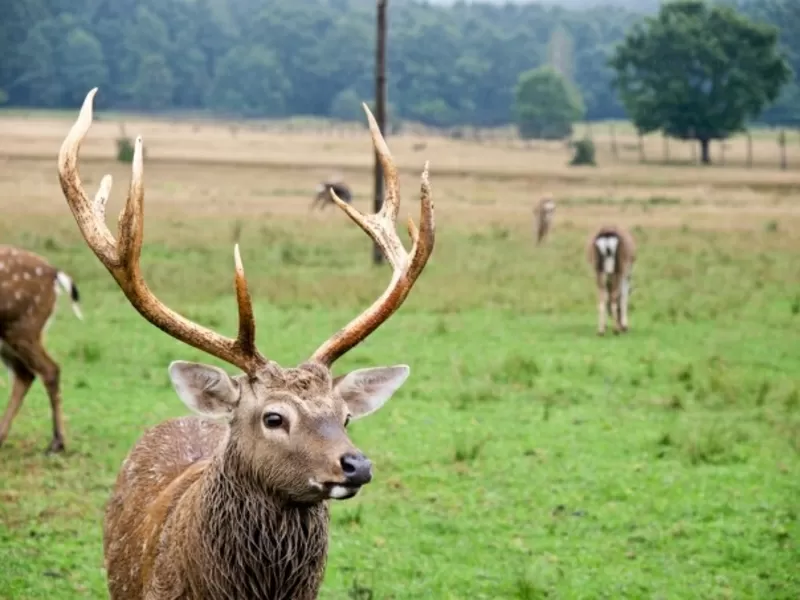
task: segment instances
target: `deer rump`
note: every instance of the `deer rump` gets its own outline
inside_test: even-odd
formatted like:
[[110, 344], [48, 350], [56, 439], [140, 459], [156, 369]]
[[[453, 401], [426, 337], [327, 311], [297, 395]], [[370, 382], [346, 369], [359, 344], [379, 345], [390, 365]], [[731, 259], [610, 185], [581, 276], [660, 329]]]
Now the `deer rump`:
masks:
[[619, 318], [621, 314], [621, 303], [617, 304], [617, 315], [612, 315], [611, 300], [614, 280], [617, 276], [620, 280], [620, 285], [626, 288], [626, 292], [629, 296], [631, 290], [630, 281], [630, 273], [624, 272], [624, 265], [628, 250], [624, 239], [620, 233], [613, 229], [602, 229], [593, 239], [594, 255], [594, 266], [596, 273], [604, 275], [605, 279], [604, 283], [607, 294], [606, 309], [609, 316]]
[[79, 304], [80, 296], [76, 285], [69, 275], [48, 263], [46, 259], [32, 252], [0, 243], [0, 363], [8, 369], [11, 381], [11, 391], [6, 409], [0, 421], [0, 447], [4, 443], [35, 379], [39, 378], [44, 385], [50, 401], [53, 424], [53, 437], [47, 449], [47, 453], [64, 451], [65, 447], [65, 435], [62, 411], [60, 376], [61, 367], [49, 354], [44, 345], [43, 336], [53, 318], [57, 296], [63, 291], [69, 293], [74, 313], [78, 319], [83, 319]]

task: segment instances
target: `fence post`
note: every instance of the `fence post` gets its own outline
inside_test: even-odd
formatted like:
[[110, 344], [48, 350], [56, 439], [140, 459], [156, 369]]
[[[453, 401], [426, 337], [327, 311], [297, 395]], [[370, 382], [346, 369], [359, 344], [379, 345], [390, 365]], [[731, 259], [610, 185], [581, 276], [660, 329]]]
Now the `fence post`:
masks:
[[747, 144], [747, 167], [752, 168], [753, 161], [752, 150], [752, 134], [749, 130], [746, 132]]
[[612, 122], [609, 126], [610, 131], [611, 147], [611, 151], [613, 156], [617, 159], [619, 158], [617, 142], [615, 132], [615, 128]]
[[645, 163], [646, 159], [644, 151], [643, 136], [640, 130], [638, 133], [638, 143], [639, 159], [641, 163]]
[[780, 147], [781, 159], [780, 165], [782, 170], [787, 170], [786, 141], [786, 137], [785, 130], [781, 129], [779, 133], [778, 139], [778, 143]]
[[[386, 135], [386, 26], [386, 7], [388, 0], [378, 0], [377, 4], [375, 66], [375, 115], [378, 126], [384, 136]], [[376, 213], [380, 211], [383, 204], [384, 188], [382, 167], [376, 150], [374, 154], [374, 189], [373, 208]], [[373, 243], [373, 263], [377, 265], [382, 263], [384, 259], [383, 254], [378, 244]]]

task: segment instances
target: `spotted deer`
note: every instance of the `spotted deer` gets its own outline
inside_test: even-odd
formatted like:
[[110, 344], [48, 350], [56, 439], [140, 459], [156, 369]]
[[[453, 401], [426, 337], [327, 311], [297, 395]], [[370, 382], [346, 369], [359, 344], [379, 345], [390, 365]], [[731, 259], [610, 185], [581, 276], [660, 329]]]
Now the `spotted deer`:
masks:
[[333, 194], [334, 201], [379, 246], [394, 272], [390, 284], [374, 303], [326, 341], [301, 365], [288, 369], [262, 355], [256, 347], [254, 315], [238, 245], [234, 247], [234, 280], [239, 316], [238, 337], [230, 339], [190, 321], [161, 303], [144, 281], [139, 263], [143, 240], [143, 164], [141, 136], [135, 143], [131, 182], [115, 240], [105, 223], [104, 210], [111, 186], [111, 176], [105, 176], [93, 201], [83, 189], [78, 170], [78, 150], [92, 123], [94, 89], [90, 91], [59, 153], [58, 168], [62, 191], [86, 241], [134, 307], [149, 322], [175, 338], [239, 368], [243, 373], [231, 376], [218, 367], [175, 360], [167, 370], [179, 398], [198, 415], [168, 420], [146, 431], [123, 462], [106, 509], [104, 523], [104, 552], [110, 596], [113, 600], [142, 599], [148, 600], [229, 598], [305, 600], [316, 598], [324, 575], [328, 546], [329, 500], [352, 498], [373, 478], [371, 461], [348, 439], [347, 424], [377, 411], [405, 382], [410, 372], [408, 365], [362, 368], [335, 377], [330, 370], [335, 361], [370, 335], [401, 306], [426, 264], [434, 248], [434, 215], [426, 162], [421, 179], [421, 219], [419, 228], [408, 220], [412, 249], [407, 252], [395, 229], [400, 200], [398, 174], [389, 150], [369, 109], [364, 105], [374, 147], [383, 167], [386, 195], [380, 212], [366, 216]]
[[0, 360], [8, 368], [12, 381], [11, 391], [7, 407], [0, 423], [0, 447], [4, 442], [27, 394], [37, 376], [41, 378], [50, 400], [53, 425], [53, 437], [47, 449], [48, 453], [59, 452], [65, 449], [65, 438], [60, 387], [60, 366], [46, 351], [43, 344], [43, 336], [52, 319], [58, 295], [65, 290], [71, 297], [73, 311], [78, 318], [82, 319], [79, 303], [79, 291], [71, 277], [34, 253], [8, 245], [0, 245]]
[[329, 204], [334, 204], [333, 195], [331, 192], [335, 193], [339, 198], [348, 204], [352, 203], [352, 193], [348, 185], [338, 177], [331, 177], [318, 184], [314, 198], [309, 210], [313, 210], [319, 206], [322, 210]]
[[550, 194], [541, 198], [534, 209], [536, 224], [537, 246], [541, 243], [549, 232], [555, 209], [555, 201]]
[[636, 247], [633, 237], [627, 229], [615, 226], [605, 226], [598, 229], [590, 238], [587, 248], [587, 257], [595, 275], [598, 298], [598, 335], [604, 335], [606, 328], [606, 313], [614, 319], [614, 334], [628, 331], [628, 307], [631, 290], [632, 269], [636, 258]]

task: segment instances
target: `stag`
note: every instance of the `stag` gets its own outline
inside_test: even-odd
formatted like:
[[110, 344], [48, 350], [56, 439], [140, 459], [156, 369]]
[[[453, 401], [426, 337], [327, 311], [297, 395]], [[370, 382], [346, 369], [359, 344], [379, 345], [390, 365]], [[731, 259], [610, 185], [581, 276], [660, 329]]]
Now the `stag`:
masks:
[[0, 447], [6, 439], [13, 422], [38, 374], [42, 380], [50, 400], [53, 425], [53, 437], [47, 449], [48, 454], [65, 450], [65, 442], [60, 385], [60, 366], [46, 351], [43, 344], [43, 335], [52, 320], [57, 297], [64, 290], [71, 296], [73, 311], [78, 318], [82, 319], [79, 303], [79, 291], [71, 277], [34, 253], [10, 246], [0, 245], [0, 360], [8, 369], [13, 382], [8, 405], [0, 423]]
[[537, 232], [537, 246], [541, 243], [549, 232], [555, 209], [555, 199], [548, 195], [541, 198], [534, 208]]
[[139, 265], [143, 239], [143, 164], [141, 136], [136, 140], [128, 198], [119, 220], [117, 240], [106, 227], [104, 214], [112, 179], [106, 175], [93, 202], [83, 189], [77, 166], [79, 148], [92, 123], [94, 88], [89, 93], [59, 153], [58, 170], [63, 193], [86, 241], [134, 307], [146, 320], [171, 336], [239, 368], [243, 373], [231, 376], [218, 367], [182, 361], [172, 362], [168, 371], [178, 397], [198, 415], [168, 420], [146, 431], [123, 462], [104, 516], [104, 554], [111, 599], [146, 599], [150, 600], [231, 598], [305, 600], [316, 598], [323, 578], [328, 548], [329, 500], [352, 498], [373, 478], [371, 461], [348, 439], [347, 424], [377, 411], [403, 384], [410, 373], [408, 365], [362, 368], [334, 377], [330, 369], [335, 361], [370, 335], [401, 306], [428, 261], [434, 246], [434, 215], [426, 162], [421, 179], [421, 220], [419, 229], [409, 219], [410, 251], [406, 250], [395, 229], [400, 200], [398, 174], [389, 150], [369, 109], [364, 105], [374, 147], [383, 167], [386, 195], [380, 212], [366, 216], [333, 194], [334, 202], [379, 246], [394, 272], [390, 284], [374, 303], [316, 349], [307, 361], [288, 369], [262, 355], [256, 347], [254, 314], [238, 246], [234, 247], [234, 285], [238, 303], [239, 327], [236, 339], [228, 338], [190, 321], [164, 305], [148, 288]]
[[587, 248], [587, 258], [595, 274], [598, 297], [598, 335], [604, 335], [606, 328], [606, 313], [614, 319], [614, 334], [628, 331], [628, 307], [631, 290], [632, 271], [636, 256], [636, 247], [632, 236], [628, 230], [615, 226], [605, 226], [598, 229], [590, 238]]
[[316, 193], [309, 210], [313, 210], [319, 206], [322, 210], [329, 204], [334, 204], [336, 200], [332, 199], [334, 194], [349, 205], [352, 201], [352, 194], [348, 185], [339, 178], [332, 177], [318, 184], [316, 189]]

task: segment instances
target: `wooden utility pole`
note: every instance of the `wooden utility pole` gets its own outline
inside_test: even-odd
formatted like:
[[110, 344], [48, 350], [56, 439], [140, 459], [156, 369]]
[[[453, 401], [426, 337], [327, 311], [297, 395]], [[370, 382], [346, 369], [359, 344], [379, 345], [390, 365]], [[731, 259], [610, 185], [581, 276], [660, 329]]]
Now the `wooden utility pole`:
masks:
[[[386, 65], [386, 11], [388, 0], [377, 0], [377, 22], [375, 74], [375, 118], [382, 133], [386, 137], [386, 75], [385, 71]], [[381, 208], [383, 203], [384, 191], [383, 175], [377, 152], [375, 152], [374, 159], [374, 209], [377, 213]], [[373, 263], [377, 265], [382, 264], [384, 257], [378, 245], [373, 244]]]

